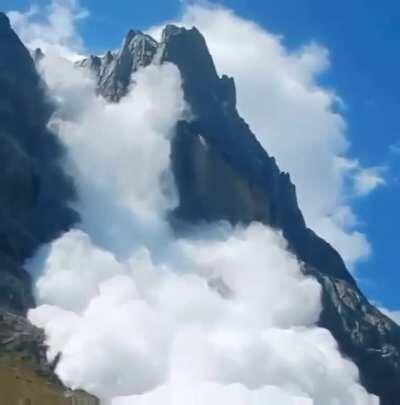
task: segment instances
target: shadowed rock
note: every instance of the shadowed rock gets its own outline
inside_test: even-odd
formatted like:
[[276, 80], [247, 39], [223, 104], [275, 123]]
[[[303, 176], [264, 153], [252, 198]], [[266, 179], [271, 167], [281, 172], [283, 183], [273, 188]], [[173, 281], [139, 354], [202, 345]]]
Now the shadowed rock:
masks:
[[64, 173], [62, 167], [63, 151], [55, 135], [46, 128], [53, 109], [47, 100], [43, 85], [36, 71], [31, 55], [11, 28], [7, 16], [0, 12], [0, 195], [0, 307], [23, 314], [33, 303], [30, 278], [23, 268], [24, 261], [42, 244], [50, 241], [69, 228], [78, 219], [78, 215], [68, 206], [75, 195], [71, 181]]
[[[0, 14], [0, 221], [0, 402], [5, 404], [20, 403], [33, 403], [65, 405], [79, 400], [89, 404], [98, 405], [97, 399], [83, 392], [74, 392], [66, 388], [53, 372], [57, 362], [49, 363], [46, 356], [47, 348], [43, 331], [33, 326], [23, 315], [34, 303], [30, 276], [23, 268], [25, 260], [31, 256], [39, 246], [52, 240], [68, 229], [79, 219], [77, 213], [68, 206], [76, 196], [71, 180], [62, 169], [63, 150], [55, 135], [46, 128], [53, 110], [46, 97], [44, 86], [40, 79], [30, 54], [11, 28], [9, 20], [4, 13]], [[42, 54], [37, 51], [35, 55], [36, 59], [42, 58]]]

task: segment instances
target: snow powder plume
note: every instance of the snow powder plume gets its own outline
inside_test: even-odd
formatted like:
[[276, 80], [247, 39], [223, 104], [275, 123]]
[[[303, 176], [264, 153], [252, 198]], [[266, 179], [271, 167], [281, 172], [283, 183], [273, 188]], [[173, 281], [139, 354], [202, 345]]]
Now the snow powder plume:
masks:
[[279, 234], [260, 224], [254, 224], [246, 228], [232, 228], [226, 224], [218, 224], [184, 239], [174, 238], [165, 218], [168, 211], [177, 204], [169, 166], [169, 143], [177, 121], [187, 114], [182, 92], [179, 72], [174, 65], [149, 66], [136, 73], [130, 94], [118, 104], [109, 104], [95, 95], [94, 86], [90, 78], [67, 62], [49, 57], [43, 61], [43, 74], [59, 107], [51, 123], [68, 149], [68, 167], [76, 180], [81, 202], [76, 206], [82, 217], [82, 224], [39, 252], [32, 265], [40, 271], [36, 286], [39, 307], [29, 313], [30, 320], [46, 330], [52, 359], [61, 351], [62, 356], [56, 371], [65, 383], [74, 388], [84, 388], [112, 405], [133, 404], [157, 404], [163, 397], [163, 402], [172, 405], [206, 403], [252, 403], [344, 405], [377, 403], [357, 382], [358, 374], [356, 367], [340, 355], [336, 344], [329, 331], [315, 327], [320, 311], [320, 287], [316, 281], [301, 274], [299, 262], [287, 251], [285, 242]]

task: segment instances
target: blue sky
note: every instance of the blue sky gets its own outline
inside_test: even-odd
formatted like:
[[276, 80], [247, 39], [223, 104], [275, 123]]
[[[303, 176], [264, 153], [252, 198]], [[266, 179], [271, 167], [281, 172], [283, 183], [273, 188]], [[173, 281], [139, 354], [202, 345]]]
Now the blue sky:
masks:
[[[234, 10], [237, 14], [258, 23], [269, 31], [284, 36], [283, 43], [292, 50], [303, 44], [315, 41], [330, 50], [331, 68], [320, 77], [320, 81], [325, 87], [334, 89], [344, 101], [346, 107], [342, 112], [348, 125], [348, 137], [352, 144], [350, 155], [355, 156], [366, 166], [386, 166], [386, 185], [379, 188], [365, 198], [353, 202], [354, 209], [364, 223], [361, 227], [368, 237], [373, 247], [373, 253], [369, 260], [357, 265], [357, 273], [361, 287], [370, 298], [392, 309], [400, 309], [400, 298], [398, 292], [400, 277], [398, 270], [397, 250], [399, 246], [398, 230], [400, 226], [400, 199], [398, 174], [400, 166], [400, 150], [397, 154], [393, 146], [400, 141], [400, 123], [398, 116], [400, 109], [400, 81], [399, 77], [400, 55], [397, 49], [400, 38], [400, 4], [393, 0], [387, 0], [382, 4], [363, 0], [341, 1], [305, 0], [301, 1], [285, 0], [225, 0], [218, 3]], [[182, 6], [179, 0], [136, 1], [124, 0], [113, 2], [102, 0], [82, 0], [81, 4], [90, 11], [90, 17], [82, 22], [79, 28], [87, 48], [94, 52], [117, 47], [129, 27], [143, 29], [179, 15]], [[2, 7], [6, 10], [26, 10], [31, 2], [24, 0], [2, 0]], [[34, 4], [47, 4], [43, 0]]]

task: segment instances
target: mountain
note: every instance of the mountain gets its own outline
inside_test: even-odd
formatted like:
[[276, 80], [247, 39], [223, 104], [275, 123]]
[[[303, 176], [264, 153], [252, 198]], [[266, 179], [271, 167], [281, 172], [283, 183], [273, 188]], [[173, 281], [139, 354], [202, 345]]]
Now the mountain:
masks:
[[[111, 102], [117, 102], [128, 93], [132, 73], [149, 64], [170, 62], [178, 67], [182, 76], [185, 99], [190, 106], [194, 117], [190, 122], [180, 121], [171, 145], [171, 165], [180, 198], [179, 206], [170, 214], [170, 223], [177, 232], [184, 233], [192, 224], [225, 220], [237, 225], [258, 221], [282, 231], [292, 251], [303, 264], [303, 272], [314, 277], [321, 283], [323, 309], [319, 324], [330, 330], [338, 342], [343, 353], [354, 361], [360, 369], [362, 383], [371, 392], [380, 396], [382, 405], [396, 405], [400, 394], [400, 327], [381, 313], [365, 298], [336, 250], [307, 227], [297, 202], [296, 190], [288, 174], [280, 171], [275, 159], [264, 150], [236, 109], [236, 93], [234, 80], [226, 76], [219, 77], [203, 36], [196, 28], [186, 29], [170, 25], [165, 28], [160, 43], [139, 31], [129, 31], [119, 51], [108, 52], [103, 56], [92, 56], [77, 63], [77, 68], [88, 69], [97, 78], [98, 93]], [[72, 182], [62, 168], [63, 150], [47, 127], [53, 109], [30, 54], [13, 31], [6, 15], [0, 14], [0, 206], [0, 349], [0, 375], [3, 375], [2, 361], [11, 362], [10, 371], [19, 368], [21, 357], [30, 360], [22, 366], [28, 375], [40, 376], [40, 385], [47, 381], [58, 392], [68, 392], [57, 379], [46, 359], [43, 332], [32, 326], [22, 315], [33, 305], [31, 280], [23, 265], [39, 246], [54, 239], [73, 225], [80, 217], [69, 205], [76, 197]], [[96, 398], [88, 397], [89, 404], [96, 403]], [[41, 54], [37, 51], [34, 58], [41, 59]], [[1, 380], [8, 381], [9, 374]]]
[[76, 197], [71, 179], [63, 172], [62, 165], [63, 150], [56, 137], [46, 127], [53, 110], [29, 52], [11, 28], [7, 16], [0, 12], [0, 223], [0, 388], [2, 404], [36, 403], [54, 405], [66, 405], [79, 400], [91, 405], [97, 405], [97, 399], [83, 392], [74, 392], [64, 387], [54, 372], [54, 365], [47, 362], [44, 332], [30, 324], [24, 316], [27, 310], [34, 305], [31, 277], [23, 268], [25, 260], [30, 257], [39, 246], [52, 240], [71, 227], [79, 218], [78, 214], [68, 205]]
[[189, 224], [222, 220], [227, 220], [233, 224], [247, 224], [253, 221], [259, 221], [283, 232], [291, 250], [303, 264], [304, 273], [315, 277], [322, 286], [323, 310], [319, 322], [320, 326], [329, 329], [338, 342], [342, 353], [353, 360], [360, 370], [362, 384], [371, 392], [379, 396], [383, 405], [396, 405], [400, 396], [400, 327], [370, 304], [359, 288], [336, 250], [307, 227], [297, 202], [296, 190], [287, 173], [281, 172], [274, 158], [265, 151], [247, 124], [240, 116], [236, 107], [236, 93], [234, 80], [224, 75], [219, 77], [203, 36], [196, 28], [187, 29], [169, 25], [164, 29], [160, 43], [138, 31], [129, 31], [119, 51], [109, 52], [103, 57], [92, 56], [77, 63], [79, 67], [89, 69], [97, 77], [98, 93], [111, 102], [118, 102], [129, 90], [131, 74], [141, 67], [154, 63], [170, 62], [178, 67], [182, 76], [185, 99], [191, 108], [194, 118], [191, 122], [179, 121], [176, 135], [172, 141], [171, 163], [180, 199], [179, 207], [171, 214], [170, 221], [177, 232], [184, 232]]
[[44, 86], [40, 79], [30, 54], [11, 28], [9, 21], [5, 14], [0, 14], [0, 196], [0, 306], [18, 313], [25, 313], [27, 309], [33, 305], [30, 276], [23, 270], [23, 263], [42, 244], [52, 240], [78, 220], [78, 215], [68, 205], [76, 197], [70, 178], [63, 173], [61, 162], [63, 152], [55, 137], [46, 127], [53, 110], [47, 99]]

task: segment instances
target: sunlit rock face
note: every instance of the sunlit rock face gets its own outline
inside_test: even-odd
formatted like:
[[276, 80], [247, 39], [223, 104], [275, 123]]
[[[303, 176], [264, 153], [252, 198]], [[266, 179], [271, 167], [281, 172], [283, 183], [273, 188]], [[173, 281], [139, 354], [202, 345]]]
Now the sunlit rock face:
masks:
[[7, 15], [0, 13], [0, 194], [0, 306], [15, 312], [24, 313], [33, 303], [29, 276], [23, 269], [23, 263], [35, 250], [40, 245], [53, 239], [72, 225], [78, 219], [77, 214], [67, 205], [74, 197], [74, 191], [71, 181], [63, 172], [61, 165], [63, 152], [54, 135], [46, 128], [52, 109], [45, 95], [44, 87], [37, 73], [32, 59], [28, 51], [11, 28]]
[[111, 101], [117, 101], [126, 94], [130, 83], [131, 74], [140, 68], [149, 65], [152, 61], [157, 48], [157, 42], [149, 36], [137, 31], [130, 30], [122, 45], [121, 49], [117, 52], [107, 52], [103, 57], [91, 56], [78, 63], [78, 66], [92, 70], [98, 78], [98, 83], [101, 94]]
[[236, 94], [234, 80], [225, 76], [219, 77], [203, 36], [196, 28], [186, 29], [170, 25], [165, 28], [160, 44], [141, 32], [129, 31], [119, 52], [109, 52], [103, 57], [92, 56], [78, 63], [80, 67], [87, 68], [97, 76], [98, 92], [110, 101], [117, 102], [125, 95], [130, 84], [130, 76], [141, 67], [154, 63], [171, 62], [178, 67], [182, 76], [185, 99], [191, 109], [191, 120], [179, 122], [175, 137], [171, 140], [171, 163], [179, 196], [179, 205], [171, 214], [171, 223], [178, 232], [183, 232], [194, 223], [212, 222], [218, 220], [227, 220], [233, 224], [248, 224], [253, 221], [258, 221], [282, 231], [291, 249], [304, 264], [303, 271], [315, 277], [323, 287], [323, 309], [320, 319], [320, 325], [329, 329], [337, 340], [343, 353], [354, 361], [360, 369], [362, 382], [369, 391], [380, 396], [382, 405], [396, 405], [400, 394], [400, 328], [370, 304], [360, 291], [337, 251], [307, 227], [297, 203], [296, 190], [288, 174], [280, 171], [274, 159], [262, 147], [249, 127], [240, 116], [236, 108]]

